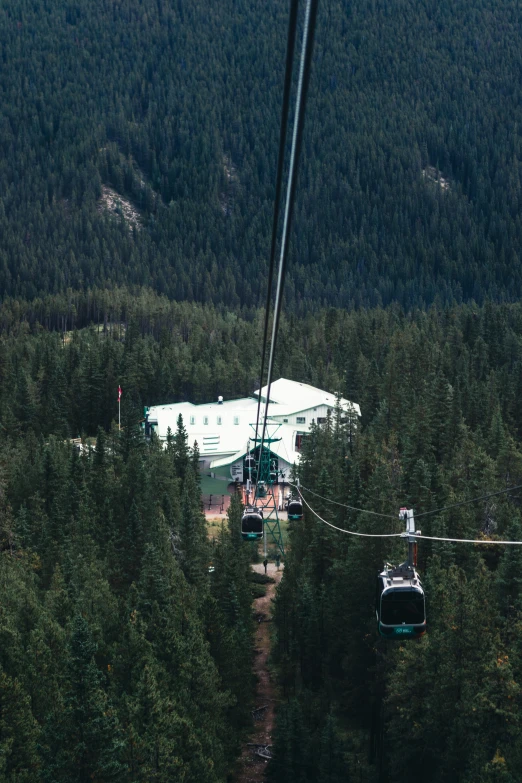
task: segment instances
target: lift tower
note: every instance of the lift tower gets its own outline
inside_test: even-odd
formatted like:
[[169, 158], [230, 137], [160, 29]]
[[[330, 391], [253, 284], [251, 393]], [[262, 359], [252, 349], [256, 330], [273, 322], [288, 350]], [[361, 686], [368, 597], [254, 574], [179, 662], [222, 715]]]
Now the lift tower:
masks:
[[254, 431], [252, 439], [257, 463], [257, 479], [254, 494], [254, 505], [263, 509], [264, 524], [263, 528], [264, 556], [267, 556], [267, 539], [269, 535], [284, 558], [284, 548], [278, 513], [278, 504], [276, 496], [276, 490], [279, 473], [277, 459], [272, 455], [271, 448], [272, 443], [278, 442], [282, 439], [274, 436], [282, 425], [278, 423], [266, 424], [266, 433], [261, 449], [261, 437], [255, 438], [256, 425], [250, 424]]

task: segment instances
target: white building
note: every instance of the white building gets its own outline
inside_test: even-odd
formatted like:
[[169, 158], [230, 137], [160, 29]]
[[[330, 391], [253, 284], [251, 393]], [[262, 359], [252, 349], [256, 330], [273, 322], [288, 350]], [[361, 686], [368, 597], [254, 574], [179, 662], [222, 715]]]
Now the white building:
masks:
[[[217, 475], [242, 481], [248, 477], [244, 473], [244, 459], [249, 450], [254, 447], [254, 433], [258, 402], [259, 389], [253, 397], [224, 401], [220, 398], [216, 402], [197, 405], [187, 402], [153, 406], [147, 411], [146, 426], [152, 430], [163, 440], [167, 437], [168, 427], [175, 433], [180, 413], [188, 435], [189, 446], [197, 441], [201, 457], [201, 467]], [[289, 477], [293, 464], [299, 462], [302, 439], [309, 433], [312, 422], [319, 424], [326, 422], [328, 411], [334, 411], [336, 404], [336, 395], [305, 384], [282, 378], [272, 383], [266, 436], [280, 439], [271, 444], [271, 452], [278, 463], [277, 468]], [[341, 398], [340, 403], [342, 410], [360, 415], [360, 409], [358, 405]], [[264, 414], [267, 386], [261, 389], [261, 418]]]

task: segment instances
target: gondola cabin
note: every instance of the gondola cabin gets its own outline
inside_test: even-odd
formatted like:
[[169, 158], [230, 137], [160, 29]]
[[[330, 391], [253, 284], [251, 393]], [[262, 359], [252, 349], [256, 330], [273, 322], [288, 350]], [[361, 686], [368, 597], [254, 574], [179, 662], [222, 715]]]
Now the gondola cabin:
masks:
[[288, 520], [292, 520], [297, 521], [302, 520], [303, 516], [303, 509], [301, 500], [292, 498], [288, 500], [287, 508]]
[[260, 481], [257, 485], [257, 489], [256, 493], [259, 498], [266, 498], [267, 496], [267, 489], [266, 484], [264, 481]]
[[255, 540], [263, 536], [263, 511], [254, 507], [247, 507], [242, 515], [241, 528], [241, 532], [243, 540]]
[[425, 597], [423, 589], [418, 575], [414, 568], [405, 565], [395, 568], [387, 566], [378, 576], [377, 581], [376, 611], [380, 636], [390, 639], [418, 638], [426, 632]]

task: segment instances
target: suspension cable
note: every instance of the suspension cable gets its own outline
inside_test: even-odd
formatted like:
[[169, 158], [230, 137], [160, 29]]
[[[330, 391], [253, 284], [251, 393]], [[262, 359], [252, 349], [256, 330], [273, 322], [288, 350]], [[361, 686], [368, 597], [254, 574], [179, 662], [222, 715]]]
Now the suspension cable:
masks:
[[408, 532], [401, 535], [417, 539], [421, 539], [438, 541], [460, 543], [484, 544], [487, 545], [522, 545], [522, 541], [513, 541], [485, 539], [461, 539], [421, 535], [416, 533], [409, 534]]
[[272, 375], [283, 296], [284, 285], [287, 266], [289, 242], [296, 188], [300, 154], [302, 145], [307, 97], [310, 78], [316, 20], [317, 16], [318, 0], [307, 0], [303, 34], [299, 77], [297, 91], [292, 143], [289, 170], [278, 276], [267, 378], [267, 390], [263, 425], [260, 448], [260, 460], [262, 454], [266, 431], [272, 379]]
[[272, 294], [274, 268], [282, 188], [282, 183], [284, 160], [290, 105], [290, 96], [297, 25], [297, 19], [299, 0], [291, 0], [290, 15], [289, 19], [283, 100], [280, 128], [280, 133], [276, 181], [271, 244], [264, 326], [260, 379], [260, 390], [258, 396], [254, 448], [257, 444], [261, 402], [261, 391], [263, 384], [268, 336], [269, 317]]
[[[430, 536], [423, 535], [419, 533], [410, 533], [406, 532], [383, 534], [372, 534], [350, 531], [336, 526], [321, 517], [310, 505], [303, 496], [299, 488], [295, 485], [289, 485], [296, 488], [302, 500], [311, 512], [323, 523], [334, 529], [347, 534], [364, 537], [381, 538], [396, 537], [429, 540], [454, 543], [465, 543], [489, 545], [507, 545], [522, 546], [522, 541], [515, 541], [484, 539], [462, 539], [446, 537]], [[363, 511], [361, 508], [356, 510]], [[368, 512], [372, 514], [377, 512]]]
[[433, 510], [423, 512], [415, 515], [415, 519], [429, 515], [440, 513], [461, 506], [481, 501], [517, 490], [522, 489], [522, 485], [519, 485], [511, 487], [505, 489], [467, 500], [448, 505], [444, 507]]
[[[430, 515], [436, 514], [462, 506], [467, 505], [511, 492], [522, 488], [522, 485], [518, 485], [481, 496], [447, 505], [443, 507], [415, 514], [415, 519]], [[354, 507], [323, 496], [301, 485], [302, 489], [329, 503], [343, 507], [353, 511], [384, 517], [395, 519], [394, 516]]]
[[399, 537], [403, 537], [403, 533], [374, 534], [364, 533], [347, 530], [334, 525], [321, 517], [309, 504], [303, 496], [299, 493], [302, 500], [308, 508], [321, 522], [334, 529], [346, 534], [362, 537], [380, 538]]
[[397, 517], [390, 514], [385, 514], [377, 512], [370, 510], [364, 509], [341, 503], [323, 496], [317, 493], [302, 485], [300, 485], [300, 488], [321, 499], [325, 501], [342, 507], [356, 512], [372, 515], [384, 518], [395, 520]]

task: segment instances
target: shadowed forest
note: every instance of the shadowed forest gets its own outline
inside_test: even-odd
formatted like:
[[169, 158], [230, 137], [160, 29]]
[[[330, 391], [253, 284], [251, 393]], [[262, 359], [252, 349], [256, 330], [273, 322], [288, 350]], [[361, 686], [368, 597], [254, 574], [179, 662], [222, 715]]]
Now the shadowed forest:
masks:
[[[199, 0], [116, 1], [5, 0], [0, 11], [0, 56], [3, 67], [0, 108], [0, 291], [31, 299], [43, 293], [127, 284], [149, 286], [171, 298], [240, 307], [260, 306], [265, 297], [288, 13], [287, 1], [224, 0], [213, 7]], [[387, 305], [395, 300], [406, 308], [483, 299], [514, 300], [522, 294], [519, 252], [522, 241], [521, 204], [522, 34], [517, 0], [475, 0], [469, 5], [450, 0], [324, 1], [319, 17], [290, 270], [286, 288], [287, 309], [298, 313], [326, 305], [348, 307]]]
[[[143, 407], [152, 404], [247, 396], [258, 388], [288, 14], [287, 0], [223, 0], [218, 4], [181, 0], [5, 0], [0, 9], [0, 721], [0, 783], [229, 783], [253, 722], [255, 637], [251, 600], [264, 590], [251, 579], [252, 548], [241, 540], [241, 502], [236, 496], [216, 541], [209, 542], [201, 501], [198, 444], [188, 443], [182, 420], [164, 444], [142, 437]], [[517, 0], [369, 0], [324, 0], [320, 8], [289, 265], [274, 374], [341, 394], [361, 406], [361, 421], [344, 421], [338, 412], [305, 438], [299, 476], [312, 508], [339, 528], [368, 533], [398, 533], [400, 506], [413, 507], [426, 536], [522, 541], [521, 489], [447, 510], [454, 503], [522, 485], [522, 182], [522, 31]], [[375, 578], [385, 561], [400, 562], [405, 554], [402, 539], [360, 539], [331, 530], [307, 510], [303, 521], [292, 523], [284, 573], [273, 604], [271, 671], [279, 700], [266, 781], [284, 783], [397, 783], [414, 774], [425, 783], [519, 783], [522, 778], [522, 551], [517, 547], [425, 541], [419, 545], [419, 568], [426, 592], [428, 633], [418, 641], [386, 643], [378, 636], [374, 614]], [[122, 385], [122, 430], [115, 424]], [[344, 506], [387, 514], [383, 519]]]
[[[164, 402], [193, 395], [206, 400], [231, 382], [229, 357], [242, 357], [245, 344], [258, 344], [262, 325], [204, 307], [174, 304], [143, 291], [149, 320], [137, 309], [121, 329], [86, 327], [71, 334], [45, 330], [35, 318], [38, 307], [18, 302], [23, 318], [15, 321], [13, 301], [1, 308], [4, 331], [0, 343], [1, 572], [2, 576], [1, 646], [3, 775], [5, 780], [157, 780], [224, 781], [251, 720], [252, 591], [247, 577], [251, 552], [240, 540], [240, 503], [234, 499], [229, 521], [212, 552], [207, 543], [195, 467], [198, 457], [180, 427], [163, 450], [155, 440], [147, 444], [140, 433], [141, 405], [156, 393]], [[306, 513], [303, 523], [293, 523], [284, 576], [276, 598], [273, 659], [282, 695], [269, 778], [275, 781], [400, 781], [406, 769], [424, 764], [426, 781], [517, 781], [522, 762], [520, 709], [522, 593], [519, 549], [421, 542], [419, 564], [427, 594], [428, 634], [418, 643], [379, 642], [373, 612], [376, 571], [384, 561], [403, 558], [403, 542], [355, 540], [330, 530]], [[515, 305], [460, 306], [405, 314], [398, 307], [349, 313], [333, 309], [283, 323], [281, 346], [286, 375], [338, 390], [360, 404], [364, 415], [357, 429], [335, 417], [306, 440], [300, 472], [303, 485], [339, 502], [391, 515], [389, 520], [354, 514], [313, 497], [310, 505], [337, 526], [369, 532], [399, 532], [398, 508], [406, 503], [419, 513], [522, 483], [522, 307]], [[522, 540], [519, 492], [426, 517], [421, 526], [425, 535]], [[96, 450], [78, 455], [65, 439], [78, 434], [97, 437]], [[122, 432], [104, 418], [117, 413], [113, 379], [123, 379]], [[253, 388], [258, 354], [235, 380], [239, 392]], [[51, 300], [38, 304], [51, 320], [59, 318]]]

